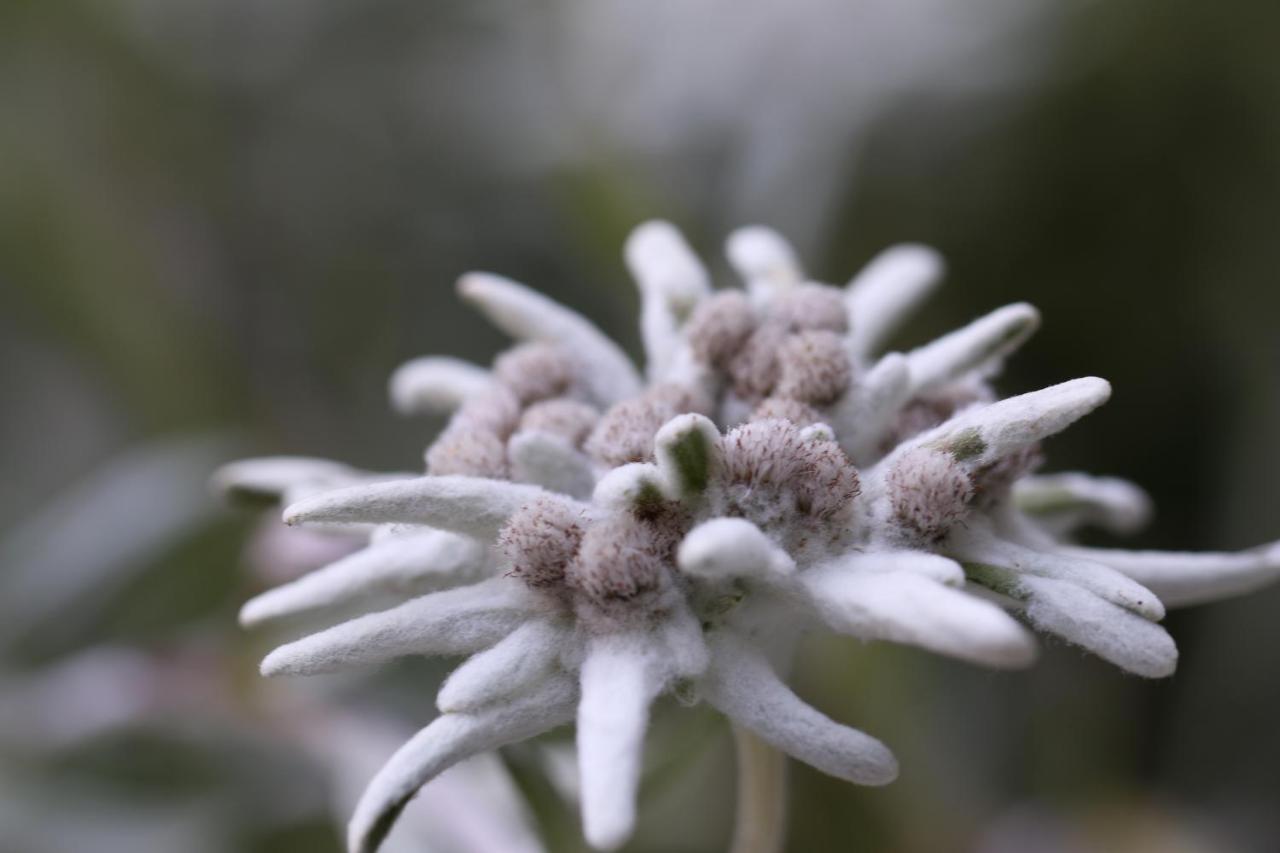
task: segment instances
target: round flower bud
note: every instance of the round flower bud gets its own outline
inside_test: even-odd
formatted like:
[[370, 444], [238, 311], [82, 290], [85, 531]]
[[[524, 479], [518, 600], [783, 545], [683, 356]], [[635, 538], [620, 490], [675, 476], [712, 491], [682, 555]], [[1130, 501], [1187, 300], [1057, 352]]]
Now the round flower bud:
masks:
[[543, 343], [530, 343], [518, 346], [500, 355], [495, 362], [493, 371], [496, 381], [511, 391], [523, 405], [564, 395], [569, 391], [575, 380], [574, 365], [563, 349], [553, 344]]
[[685, 328], [685, 336], [695, 356], [699, 361], [720, 369], [726, 369], [729, 362], [743, 345], [755, 326], [755, 318], [746, 295], [740, 291], [722, 291], [704, 301], [697, 307]]
[[805, 449], [804, 460], [806, 477], [796, 485], [797, 505], [806, 514], [827, 523], [839, 521], [852, 515], [854, 501], [861, 492], [859, 473], [843, 449], [833, 440], [822, 440], [831, 434], [826, 431], [811, 429], [802, 432], [800, 437]]
[[887, 476], [888, 496], [894, 521], [914, 538], [933, 543], [943, 537], [968, 514], [974, 491], [974, 484], [969, 474], [949, 453], [924, 447], [908, 451], [894, 463]]
[[799, 427], [805, 427], [822, 421], [822, 417], [817, 411], [807, 404], [796, 399], [776, 396], [765, 399], [753, 412], [747, 420], [752, 421], [772, 420], [772, 419], [789, 421]]
[[592, 406], [578, 401], [566, 398], [557, 398], [536, 403], [529, 407], [522, 416], [519, 425], [519, 430], [544, 432], [563, 437], [576, 447], [581, 447], [600, 417], [599, 411]]
[[807, 439], [796, 424], [783, 420], [763, 420], [746, 424], [731, 431], [723, 440], [725, 495], [730, 504], [728, 514], [738, 514], [766, 528], [797, 521], [831, 521], [851, 513], [854, 500], [861, 491], [857, 469], [836, 442]]
[[663, 588], [674, 561], [680, 533], [666, 523], [653, 523], [627, 513], [621, 513], [593, 523], [587, 528], [576, 557], [569, 566], [566, 581], [571, 588], [581, 593], [591, 604], [605, 608], [627, 603]]
[[504, 479], [508, 474], [505, 442], [492, 432], [453, 426], [445, 431], [430, 447], [426, 454], [427, 469], [429, 474], [437, 476], [455, 475]]
[[775, 321], [771, 321], [763, 324], [755, 330], [729, 362], [727, 367], [735, 393], [744, 400], [757, 401], [768, 396], [775, 386], [778, 376], [778, 351], [788, 334], [787, 326]]
[[584, 531], [579, 513], [570, 503], [550, 497], [542, 497], [524, 506], [513, 515], [500, 533], [497, 543], [499, 551], [509, 562], [511, 575], [518, 578], [534, 589], [549, 590], [562, 586], [568, 568], [583, 541]]
[[613, 468], [632, 463], [653, 461], [653, 438], [669, 417], [670, 407], [647, 398], [641, 397], [619, 403], [610, 408], [601, 418], [585, 443], [585, 450], [594, 461], [603, 466]]
[[836, 401], [848, 388], [851, 375], [851, 364], [842, 338], [833, 331], [806, 331], [791, 335], [783, 343], [778, 355], [779, 377], [775, 392], [778, 396], [792, 398], [816, 405], [827, 405]]
[[705, 396], [694, 389], [681, 385], [668, 383], [655, 386], [640, 397], [618, 403], [609, 409], [599, 421], [586, 442], [585, 450], [598, 464], [611, 468], [631, 463], [652, 461], [654, 457], [654, 438], [662, 426], [676, 415], [691, 412], [704, 413], [709, 406]]
[[784, 293], [774, 305], [774, 315], [792, 331], [823, 330], [843, 334], [849, 332], [849, 321], [843, 293], [840, 289], [824, 285], [810, 283], [800, 285]]
[[483, 393], [470, 398], [455, 414], [451, 420], [448, 429], [462, 429], [492, 433], [505, 442], [514, 431], [518, 424], [521, 412], [521, 403], [514, 393], [504, 387], [495, 387]]

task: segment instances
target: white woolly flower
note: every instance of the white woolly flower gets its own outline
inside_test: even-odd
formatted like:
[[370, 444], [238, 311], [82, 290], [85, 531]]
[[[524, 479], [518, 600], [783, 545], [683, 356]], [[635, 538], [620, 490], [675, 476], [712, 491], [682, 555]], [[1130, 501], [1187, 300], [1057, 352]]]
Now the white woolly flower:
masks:
[[912, 645], [988, 667], [1020, 667], [1033, 661], [1036, 645], [1019, 619], [1145, 677], [1170, 675], [1178, 653], [1162, 627], [1164, 603], [1190, 603], [1247, 590], [1280, 574], [1280, 547], [1224, 556], [1080, 549], [1062, 538], [1087, 522], [1127, 532], [1148, 514], [1148, 499], [1133, 485], [1079, 474], [1032, 476], [1044, 441], [1108, 400], [1109, 383], [1089, 377], [999, 401], [986, 381], [1038, 325], [1038, 313], [1026, 304], [1007, 306], [916, 350], [879, 356], [878, 350], [941, 277], [941, 260], [924, 246], [894, 246], [843, 289], [810, 282], [782, 237], [759, 226], [732, 235], [727, 252], [747, 288], [714, 292], [707, 273], [672, 226], [651, 222], [635, 230], [625, 258], [640, 287], [645, 376], [587, 319], [520, 285], [485, 273], [463, 277], [460, 292], [521, 343], [488, 370], [448, 359], [418, 359], [396, 372], [391, 395], [403, 411], [453, 409], [452, 422], [427, 452], [428, 475], [372, 475], [318, 460], [272, 459], [236, 463], [218, 476], [226, 492], [282, 499], [286, 521], [368, 536], [368, 547], [246, 604], [241, 617], [248, 624], [399, 599], [403, 602], [284, 645], [262, 662], [265, 675], [321, 673], [417, 654], [465, 656], [437, 695], [441, 714], [398, 752], [370, 784], [349, 827], [352, 853], [374, 851], [409, 798], [427, 781], [467, 756], [576, 721], [584, 827], [591, 845], [613, 850], [632, 834], [648, 708], [663, 694], [709, 703], [757, 738], [832, 775], [867, 785], [892, 782], [898, 765], [884, 744], [807, 706], [785, 683], [796, 640], [811, 628]]

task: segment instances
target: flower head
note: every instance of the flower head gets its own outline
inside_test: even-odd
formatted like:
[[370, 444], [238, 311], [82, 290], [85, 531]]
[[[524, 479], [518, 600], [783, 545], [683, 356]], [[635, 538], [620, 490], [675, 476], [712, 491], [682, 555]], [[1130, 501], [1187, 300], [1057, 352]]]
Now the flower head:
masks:
[[1136, 486], [1079, 474], [1033, 477], [1045, 441], [1107, 400], [1110, 386], [1090, 377], [999, 401], [987, 381], [1039, 323], [1030, 305], [1009, 305], [914, 351], [877, 355], [883, 344], [941, 276], [941, 261], [929, 248], [903, 245], [886, 251], [844, 289], [810, 282], [781, 237], [765, 228], [747, 228], [730, 237], [727, 253], [747, 287], [714, 292], [700, 263], [672, 226], [649, 222], [630, 237], [625, 258], [640, 287], [646, 376], [587, 319], [514, 282], [481, 273], [463, 277], [459, 291], [520, 343], [487, 370], [450, 359], [417, 359], [396, 372], [391, 395], [401, 410], [453, 410], [451, 423], [427, 452], [427, 476], [376, 476], [317, 460], [279, 459], [236, 463], [219, 477], [228, 492], [281, 497], [287, 522], [365, 533], [369, 547], [246, 604], [246, 624], [398, 598], [403, 602], [282, 646], [263, 661], [266, 675], [326, 672], [419, 653], [466, 657], [437, 695], [441, 715], [401, 749], [371, 783], [350, 826], [351, 850], [373, 851], [417, 788], [460, 759], [576, 720], [586, 836], [597, 848], [613, 849], [631, 835], [648, 708], [661, 695], [706, 702], [777, 748], [832, 775], [863, 784], [885, 784], [896, 776], [897, 764], [886, 746], [806, 705], [786, 685], [787, 664], [802, 633], [819, 627], [864, 639], [906, 643], [982, 665], [1013, 668], [1031, 663], [1036, 647], [1022, 620], [1145, 677], [1172, 673], [1177, 651], [1162, 627], [1163, 597], [1180, 604], [1243, 590], [1280, 574], [1280, 548], [1224, 556], [1134, 553], [1074, 547], [1063, 537], [1085, 522], [1127, 531], [1141, 522], [1148, 503]]

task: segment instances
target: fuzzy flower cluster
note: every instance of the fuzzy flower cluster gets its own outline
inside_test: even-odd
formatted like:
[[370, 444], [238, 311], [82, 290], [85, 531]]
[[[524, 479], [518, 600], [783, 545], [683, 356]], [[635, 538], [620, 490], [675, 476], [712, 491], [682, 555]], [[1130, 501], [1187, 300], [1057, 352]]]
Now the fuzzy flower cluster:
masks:
[[1172, 674], [1178, 652], [1160, 623], [1166, 605], [1194, 603], [1249, 590], [1280, 573], [1280, 546], [1229, 555], [1132, 552], [1078, 547], [1069, 538], [1082, 524], [1132, 532], [1150, 513], [1146, 496], [1131, 483], [1075, 473], [1039, 476], [1043, 442], [1107, 400], [1109, 383], [1087, 377], [1001, 400], [988, 381], [1039, 324], [1037, 311], [1025, 303], [1004, 307], [915, 350], [880, 354], [891, 336], [942, 276], [941, 259], [929, 248], [907, 244], [887, 249], [844, 288], [810, 282], [780, 235], [758, 226], [733, 233], [726, 252], [746, 287], [714, 290], [705, 269], [673, 226], [654, 221], [633, 232], [624, 255], [640, 291], [645, 373], [586, 318], [518, 284], [486, 273], [464, 276], [459, 293], [519, 343], [487, 369], [444, 357], [406, 363], [391, 379], [392, 400], [404, 413], [452, 411], [450, 424], [426, 452], [426, 476], [373, 474], [318, 459], [270, 458], [234, 463], [217, 476], [226, 493], [281, 501], [287, 522], [367, 538], [367, 547], [245, 604], [245, 625], [366, 610], [361, 616], [280, 647], [262, 662], [266, 675], [302, 675], [375, 665], [407, 654], [465, 657], [437, 695], [441, 714], [400, 750], [369, 785], [349, 827], [351, 853], [375, 851], [408, 800], [429, 780], [467, 756], [575, 722], [585, 836], [594, 847], [613, 850], [631, 836], [649, 706], [666, 693], [685, 703], [706, 702], [768, 744], [829, 774], [860, 784], [883, 785], [897, 776], [896, 759], [880, 741], [831, 719], [796, 696], [785, 682], [798, 639], [812, 629], [915, 646], [989, 667], [1027, 666], [1037, 652], [1028, 624], [1146, 678]]

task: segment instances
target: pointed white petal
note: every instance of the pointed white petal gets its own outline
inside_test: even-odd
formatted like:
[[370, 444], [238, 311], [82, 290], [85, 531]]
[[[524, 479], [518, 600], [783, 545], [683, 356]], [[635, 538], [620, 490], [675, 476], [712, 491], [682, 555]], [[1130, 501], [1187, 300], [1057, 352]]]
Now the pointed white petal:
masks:
[[699, 414], [691, 413], [677, 416], [664, 425], [657, 434], [654, 441], [657, 462], [670, 494], [678, 498], [694, 499], [706, 491], [721, 464], [720, 451], [720, 433], [713, 421]]
[[248, 601], [240, 611], [240, 622], [246, 627], [354, 603], [379, 601], [391, 596], [408, 597], [417, 596], [441, 586], [479, 579], [485, 567], [486, 548], [477, 540], [442, 531], [427, 530], [380, 538], [368, 547], [287, 584], [268, 591]]
[[1168, 606], [1185, 606], [1209, 602], [1253, 591], [1280, 578], [1280, 542], [1255, 549], [1233, 553], [1188, 553], [1085, 548], [1067, 548], [1062, 552], [1071, 557], [1090, 560], [1107, 565], [1151, 589]]
[[646, 355], [648, 373], [651, 381], [667, 377], [678, 359], [683, 346], [679, 333], [680, 325], [698, 303], [710, 293], [710, 278], [706, 270], [677, 229], [668, 222], [651, 221], [638, 226], [629, 236], [624, 251], [626, 263], [641, 292], [641, 329]]
[[318, 522], [356, 522], [421, 524], [487, 539], [494, 538], [516, 509], [546, 493], [540, 487], [466, 476], [426, 476], [408, 480], [332, 490], [295, 503], [286, 509], [284, 519], [289, 525]]
[[951, 453], [961, 463], [974, 468], [983, 466], [1057, 433], [1106, 402], [1111, 392], [1109, 382], [1095, 377], [1087, 377], [1066, 382], [1037, 391], [1005, 399], [983, 407], [963, 412], [938, 427], [902, 444], [891, 455], [891, 459], [916, 447], [926, 446]]
[[747, 284], [754, 297], [766, 302], [779, 292], [801, 283], [803, 272], [792, 247], [778, 232], [763, 226], [749, 226], [733, 231], [726, 243], [726, 254], [730, 263]]
[[1164, 606], [1154, 592], [1129, 577], [1097, 561], [1032, 549], [996, 538], [979, 521], [973, 520], [968, 524], [954, 528], [942, 547], [951, 556], [963, 562], [989, 565], [1006, 569], [1017, 578], [1036, 576], [1065, 581], [1089, 590], [1106, 600], [1128, 609], [1150, 620], [1158, 621], [1165, 616]]
[[498, 700], [519, 694], [551, 672], [569, 639], [564, 630], [545, 620], [537, 619], [526, 622], [492, 647], [472, 656], [449, 676], [438, 694], [437, 705], [444, 714], [473, 711]]
[[833, 630], [870, 640], [883, 640], [908, 644], [987, 666], [1009, 668], [1027, 666], [1036, 658], [1035, 640], [1020, 624], [997, 606], [918, 574], [908, 572], [855, 574], [834, 567], [808, 571], [801, 576], [815, 610]]
[[678, 565], [682, 571], [692, 576], [709, 579], [749, 578], [765, 580], [782, 578], [792, 575], [796, 569], [794, 560], [762, 531], [749, 521], [737, 518], [717, 518], [701, 524], [686, 535], [678, 551]]
[[511, 702], [489, 708], [474, 714], [446, 714], [436, 719], [402, 747], [375, 776], [363, 794], [348, 828], [348, 850], [352, 853], [375, 853], [407, 803], [423, 785], [453, 765], [472, 755], [535, 736], [571, 720], [577, 691], [571, 678], [561, 675], [549, 679], [537, 689]]
[[830, 775], [863, 785], [883, 785], [892, 782], [898, 774], [898, 764], [892, 753], [879, 741], [857, 730], [836, 723], [800, 699], [778, 678], [767, 660], [753, 649], [749, 640], [732, 632], [718, 631], [708, 638], [712, 651], [712, 664], [701, 686], [707, 701], [740, 725], [752, 731], [780, 750]]
[[360, 482], [370, 475], [344, 464], [324, 459], [290, 456], [245, 459], [224, 465], [215, 472], [211, 480], [214, 490], [225, 498], [239, 500], [276, 502], [290, 495], [302, 496], [330, 488], [335, 488]]
[[856, 465], [867, 466], [882, 456], [880, 448], [886, 432], [903, 406], [911, 397], [910, 370], [905, 356], [899, 353], [890, 353], [880, 359], [870, 371], [858, 380], [830, 412], [828, 417], [842, 446]]
[[548, 490], [581, 499], [589, 498], [595, 486], [595, 475], [588, 457], [574, 448], [564, 437], [536, 430], [523, 430], [513, 435], [508, 444], [507, 453], [514, 479], [520, 482], [538, 485]]
[[629, 270], [643, 292], [659, 293], [680, 310], [687, 311], [712, 291], [709, 274], [678, 229], [669, 222], [654, 220], [641, 224], [630, 233], [624, 248], [624, 257]]
[[637, 395], [641, 388], [641, 381], [634, 367], [623, 351], [591, 322], [576, 312], [524, 286], [498, 276], [485, 273], [471, 273], [460, 279], [458, 287], [462, 296], [481, 310], [498, 327], [518, 340], [547, 342], [563, 345], [575, 358], [594, 397], [602, 404], [609, 404]]
[[956, 562], [943, 556], [923, 551], [888, 550], [844, 554], [832, 560], [828, 565], [838, 568], [847, 573], [876, 573], [907, 572], [920, 575], [950, 586], [962, 586], [965, 579], [963, 568]]
[[913, 393], [918, 394], [949, 383], [972, 371], [988, 367], [1012, 352], [1030, 337], [1040, 324], [1040, 313], [1030, 304], [1018, 303], [1001, 308], [967, 325], [907, 354]]
[[1059, 534], [1067, 534], [1084, 525], [1096, 525], [1116, 534], [1131, 534], [1145, 526], [1153, 512], [1151, 499], [1139, 486], [1119, 478], [1095, 476], [1074, 472], [1024, 477], [1015, 483], [1013, 495], [1016, 506], [1021, 510], [1036, 517], [1036, 521]]
[[395, 409], [404, 414], [435, 413], [449, 413], [460, 407], [467, 399], [484, 393], [492, 387], [493, 380], [489, 371], [477, 365], [451, 357], [428, 356], [414, 359], [402, 365], [392, 374], [389, 384], [390, 398]]
[[1127, 670], [1143, 677], [1161, 678], [1172, 674], [1176, 668], [1178, 654], [1175, 644], [1164, 628], [1069, 582], [1039, 577], [1027, 577], [1023, 581], [1026, 596], [1025, 613], [1032, 625], [1082, 647]]
[[916, 244], [902, 244], [888, 248], [875, 257], [848, 285], [846, 298], [851, 324], [851, 348], [856, 358], [865, 359], [879, 350], [920, 302], [927, 298], [941, 280], [945, 269], [942, 257], [932, 248]]
[[609, 636], [593, 643], [582, 665], [581, 678], [582, 695], [577, 716], [577, 741], [582, 791], [582, 810], [585, 836], [592, 846], [601, 850], [613, 850], [624, 844], [634, 830], [637, 789], [640, 775], [644, 735], [648, 724], [649, 708], [663, 684], [645, 638]]
[[445, 655], [470, 654], [501, 639], [525, 621], [538, 605], [531, 592], [518, 581], [499, 577], [470, 586], [426, 595], [386, 611], [366, 615], [285, 645], [271, 652], [260, 665], [263, 675], [308, 675], [379, 664], [410, 654]]

